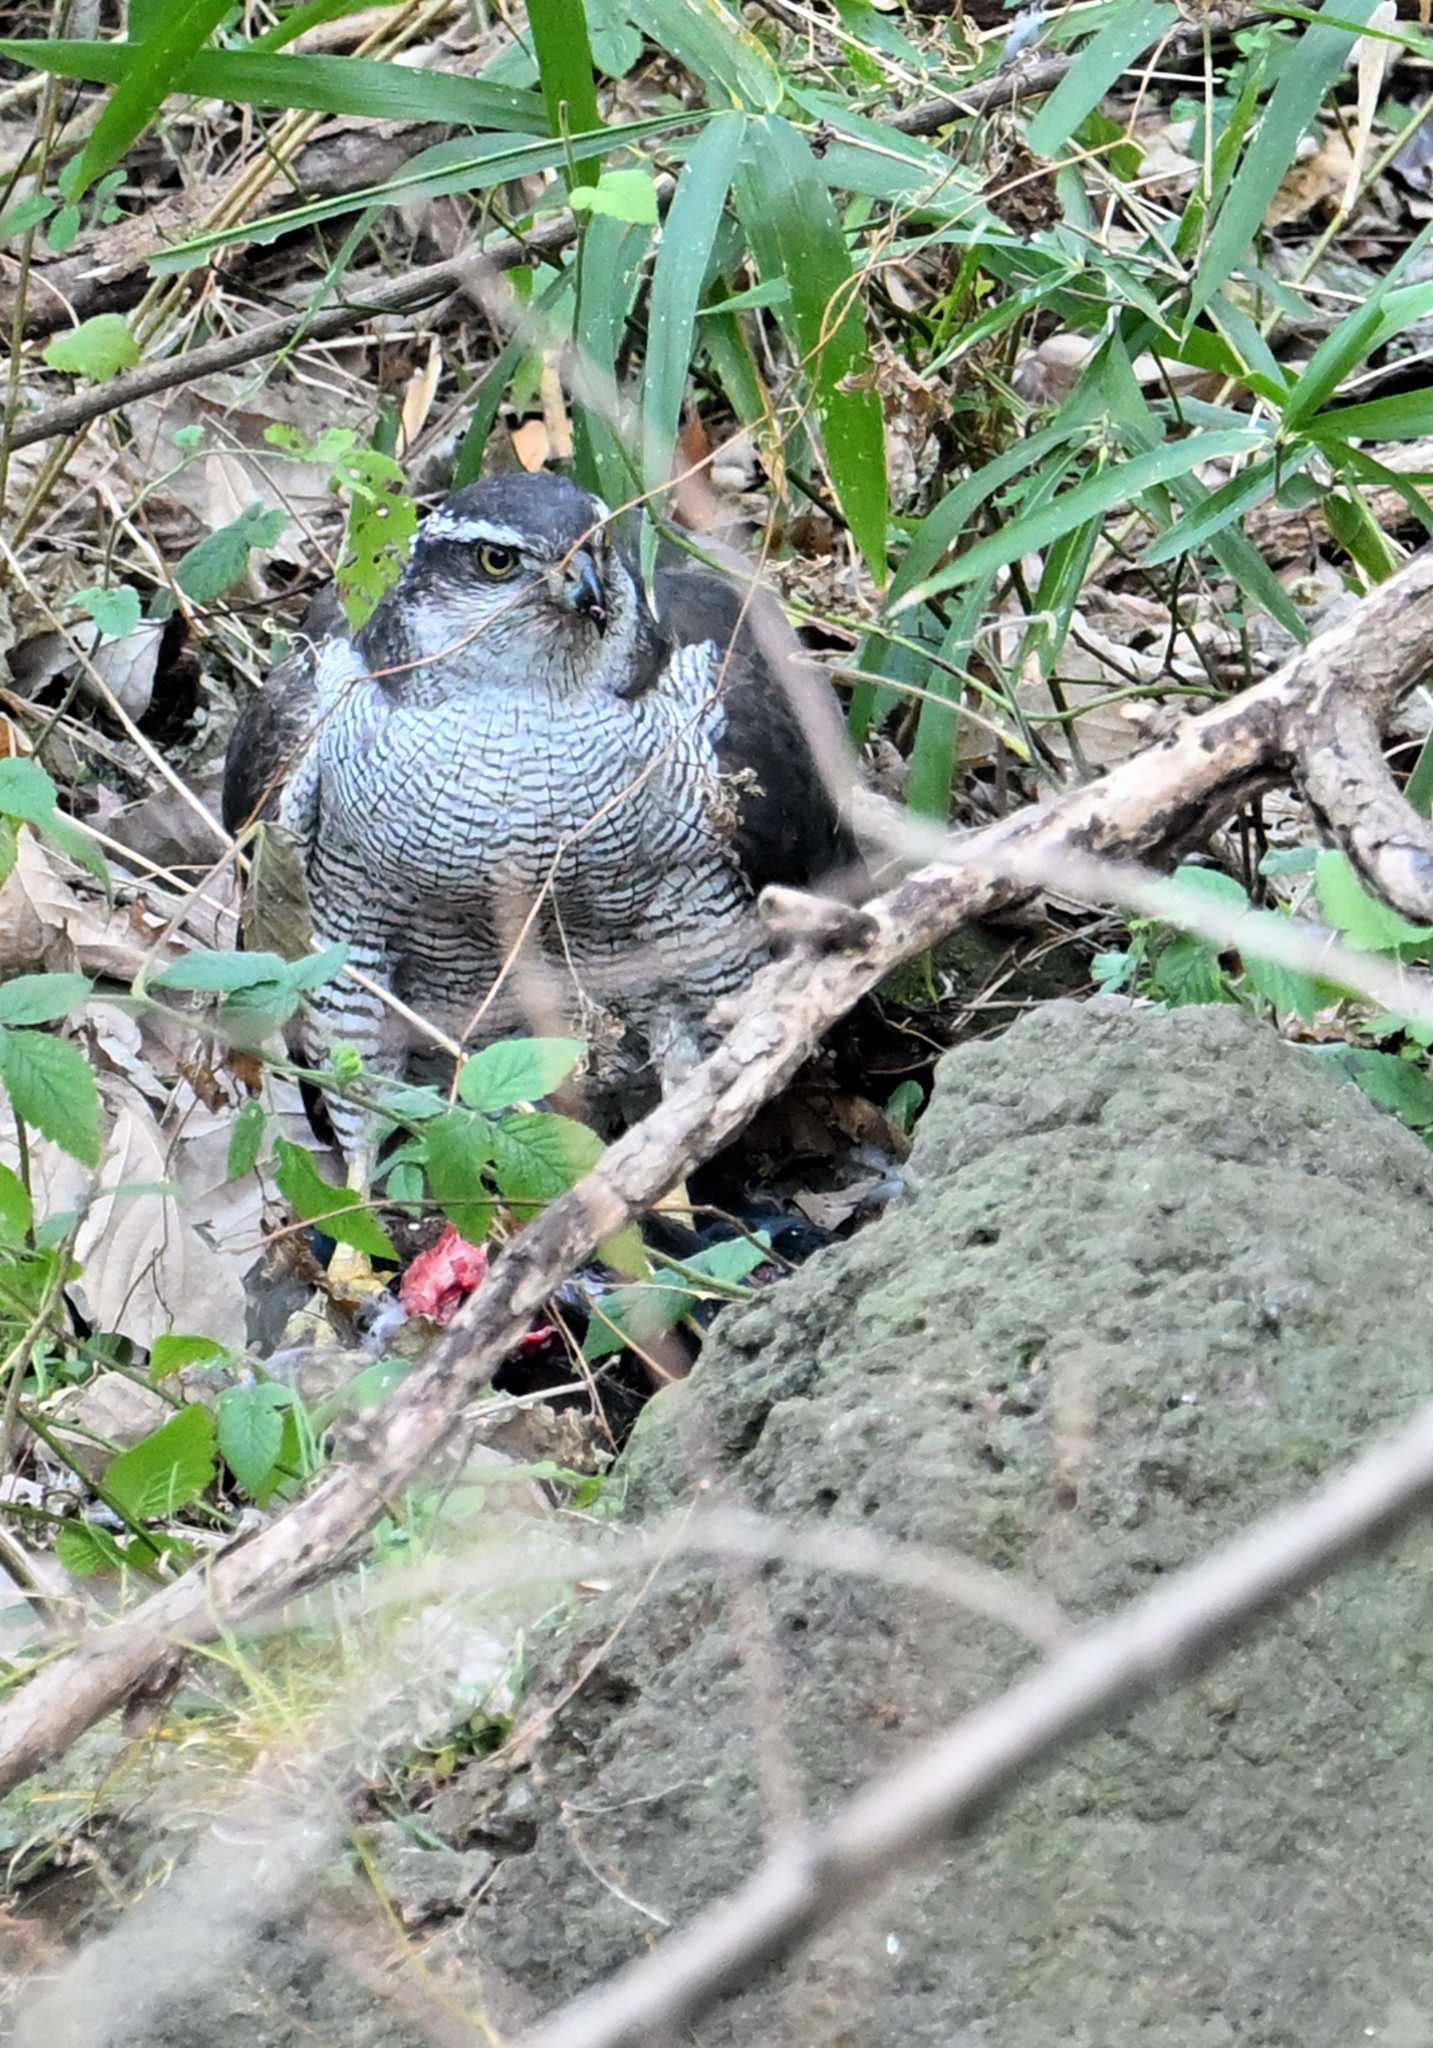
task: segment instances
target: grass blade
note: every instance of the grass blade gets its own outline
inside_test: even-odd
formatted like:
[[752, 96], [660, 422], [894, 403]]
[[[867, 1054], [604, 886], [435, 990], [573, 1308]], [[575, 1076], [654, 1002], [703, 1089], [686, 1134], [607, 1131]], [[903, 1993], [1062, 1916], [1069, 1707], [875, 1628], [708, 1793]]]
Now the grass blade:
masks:
[[1054, 503], [1016, 520], [981, 542], [911, 591], [896, 609], [901, 610], [984, 573], [1004, 567], [1028, 553], [1039, 552], [1075, 527], [1211, 460], [1243, 454], [1268, 445], [1268, 436], [1253, 429], [1195, 434], [1128, 460], [1115, 462], [1064, 493]]
[[225, 0], [186, 0], [170, 19], [137, 44], [122, 45], [127, 60], [122, 77], [105, 106], [80, 155], [61, 172], [60, 187], [64, 198], [74, 205], [93, 182], [116, 165], [143, 132], [173, 88], [173, 79], [206, 41], [230, 9]]
[[784, 119], [773, 117], [750, 123], [748, 149], [736, 179], [737, 206], [763, 281], [786, 279], [791, 296], [777, 313], [809, 382], [835, 492], [850, 530], [879, 585], [886, 581], [887, 489], [883, 415], [879, 398], [870, 385], [871, 368], [862, 307], [846, 245], [823, 176], [804, 138]]
[[762, 44], [720, 0], [627, 0], [626, 13], [652, 44], [671, 55], [702, 82], [710, 101], [717, 107], [730, 106], [759, 113], [775, 111], [782, 103], [784, 89], [781, 74]]
[[1180, 18], [1178, 10], [1164, 0], [1134, 0], [1091, 39], [1029, 126], [1025, 143], [1036, 156], [1054, 158], [1125, 70], [1160, 38], [1176, 26]]
[[664, 134], [703, 118], [687, 109], [567, 139], [515, 145], [506, 140], [485, 146], [485, 137], [444, 145], [422, 153], [404, 171], [378, 185], [339, 194], [196, 237], [150, 260], [152, 274], [161, 275], [189, 268], [213, 250], [240, 241], [267, 243], [295, 230], [372, 205], [382, 206], [476, 190], [546, 169], [563, 168], [569, 155], [579, 161], [602, 156], [609, 150]]
[[1215, 221], [1193, 288], [1189, 317], [1196, 318], [1251, 249], [1272, 200], [1295, 157], [1299, 141], [1316, 114], [1329, 88], [1341, 76], [1358, 32], [1356, 24], [1365, 23], [1377, 0], [1342, 0], [1319, 11], [1351, 24], [1334, 27], [1325, 23], [1308, 27], [1278, 81], [1243, 162]]
[[641, 410], [644, 437], [643, 478], [646, 489], [659, 489], [668, 481], [695, 334], [698, 308], [724, 208], [744, 143], [746, 118], [734, 112], [717, 117], [699, 139], [682, 170], [666, 218], [653, 271]]
[[[179, 68], [168, 90], [171, 94], [218, 98], [244, 105], [305, 109], [338, 115], [439, 122], [452, 125], [536, 135], [546, 133], [543, 107], [536, 95], [459, 76], [353, 57], [291, 56], [235, 51], [201, 51]], [[133, 50], [118, 41], [0, 41], [0, 55], [58, 76], [105, 84], [121, 80], [133, 61]]]
[[[549, 132], [555, 136], [595, 130], [602, 125], [597, 100], [584, 0], [529, 0], [527, 10], [547, 112]], [[572, 182], [591, 185], [598, 180], [598, 165], [593, 161], [575, 164]]]

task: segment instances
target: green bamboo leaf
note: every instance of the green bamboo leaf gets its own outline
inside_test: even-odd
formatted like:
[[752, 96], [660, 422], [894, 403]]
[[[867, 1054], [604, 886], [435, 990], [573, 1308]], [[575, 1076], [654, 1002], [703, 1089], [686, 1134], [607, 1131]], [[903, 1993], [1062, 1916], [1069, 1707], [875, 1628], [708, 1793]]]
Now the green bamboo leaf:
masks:
[[1282, 461], [1272, 456], [1239, 473], [1218, 489], [1209, 494], [1201, 512], [1185, 515], [1151, 545], [1143, 557], [1145, 567], [1152, 567], [1201, 546], [1272, 495], [1286, 481], [1305, 467], [1313, 451], [1307, 447], [1298, 449]]
[[1183, 475], [1205, 462], [1267, 446], [1267, 436], [1254, 430], [1198, 433], [1125, 461], [1113, 462], [1034, 513], [1018, 518], [973, 547], [908, 594], [897, 610], [901, 611], [936, 594], [1044, 548], [1077, 525], [1137, 498], [1142, 492]]
[[[205, 50], [188, 59], [169, 85], [170, 94], [222, 99], [237, 105], [306, 109], [344, 116], [431, 122], [538, 136], [547, 131], [543, 105], [537, 95], [451, 73], [344, 56], [284, 56], [250, 50]], [[67, 40], [0, 41], [0, 55], [54, 75], [107, 84], [118, 83], [126, 74], [135, 54], [127, 43]]]
[[776, 111], [783, 99], [782, 75], [764, 46], [720, 0], [627, 0], [627, 16], [655, 46], [669, 54], [702, 81], [710, 98], [718, 105], [727, 104], [759, 113]]
[[[315, 27], [357, 11], [369, 4], [367, 0], [302, 0], [300, 4], [288, 10], [268, 29], [253, 39], [251, 47], [257, 50], [274, 51], [282, 48]], [[384, 0], [384, 4], [398, 6], [402, 0]]]
[[1354, 370], [1391, 339], [1433, 310], [1433, 282], [1391, 291], [1378, 286], [1364, 305], [1343, 320], [1321, 343], [1296, 382], [1283, 412], [1283, 431], [1288, 434], [1303, 426]]
[[579, 163], [669, 132], [705, 118], [686, 109], [557, 141], [514, 144], [506, 140], [491, 143], [480, 137], [447, 144], [423, 152], [403, 171], [382, 183], [315, 201], [194, 238], [150, 259], [149, 268], [157, 276], [187, 269], [214, 250], [237, 241], [265, 243], [339, 215], [353, 214], [367, 207], [403, 204], [482, 189], [550, 169], [564, 169], [569, 157]]
[[878, 584], [886, 582], [887, 481], [882, 407], [874, 389], [861, 300], [846, 245], [823, 176], [804, 138], [786, 120], [775, 117], [749, 123], [747, 151], [735, 180], [738, 209], [763, 281], [785, 279], [792, 295], [778, 315], [810, 384], [836, 496], [852, 533]]
[[[644, 435], [643, 482], [648, 491], [662, 488], [668, 481], [692, 351], [701, 296], [726, 201], [744, 143], [746, 118], [735, 113], [718, 116], [698, 139], [683, 168], [666, 217], [652, 275], [648, 335], [641, 408]], [[785, 279], [773, 283], [790, 294]]]
[[1179, 11], [1165, 0], [1148, 1], [1121, 9], [1089, 42], [1029, 126], [1025, 139], [1032, 153], [1047, 158], [1056, 156], [1125, 70], [1179, 21]]
[[632, 496], [639, 480], [628, 442], [611, 415], [617, 388], [617, 354], [640, 281], [653, 230], [609, 216], [598, 216], [588, 227], [581, 252], [580, 305], [573, 373], [574, 411], [574, 467], [578, 479], [610, 504], [619, 505]]
[[[529, 0], [527, 11], [547, 113], [547, 129], [554, 137], [598, 129], [602, 124], [596, 96], [591, 49], [583, 0]], [[582, 187], [597, 183], [597, 164], [589, 162], [575, 165], [572, 182]]]
[[[939, 664], [932, 664], [926, 683], [934, 695], [921, 703], [905, 794], [907, 806], [914, 814], [945, 823], [949, 813], [960, 726], [961, 679]], [[967, 659], [990, 592], [990, 576], [976, 580], [961, 597], [940, 648], [941, 661], [959, 667]]]
[[119, 162], [136, 139], [144, 132], [173, 86], [174, 79], [205, 42], [229, 10], [230, 0], [182, 0], [140, 43], [125, 46], [128, 61], [125, 72], [109, 98], [80, 155], [64, 168], [59, 181], [62, 197], [76, 204], [90, 185]]
[[1401, 440], [1416, 439], [1433, 433], [1433, 388], [1424, 387], [1383, 398], [1333, 409], [1319, 414], [1308, 422], [1304, 430], [1310, 437], [1322, 443], [1342, 442], [1354, 437], [1378, 440]]
[[1295, 157], [1298, 143], [1314, 118], [1328, 90], [1342, 74], [1361, 25], [1366, 22], [1377, 0], [1329, 0], [1319, 14], [1335, 16], [1349, 25], [1336, 27], [1324, 22], [1306, 29], [1277, 83], [1244, 160], [1217, 216], [1196, 275], [1190, 303], [1191, 321], [1206, 307], [1232, 272], [1246, 260], [1276, 192]]

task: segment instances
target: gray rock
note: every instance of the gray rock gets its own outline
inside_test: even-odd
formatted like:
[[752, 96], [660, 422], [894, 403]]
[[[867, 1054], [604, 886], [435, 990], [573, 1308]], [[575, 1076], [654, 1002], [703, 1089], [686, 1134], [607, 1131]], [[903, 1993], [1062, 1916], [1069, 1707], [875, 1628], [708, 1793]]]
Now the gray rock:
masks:
[[[993, 1043], [951, 1053], [912, 1156], [912, 1201], [718, 1328], [695, 1375], [648, 1408], [627, 1458], [634, 1509], [666, 1513], [706, 1480], [759, 1513], [953, 1549], [1026, 1576], [1078, 1617], [1106, 1614], [1348, 1458], [1433, 1390], [1433, 1163], [1422, 1145], [1316, 1062], [1232, 1009], [1101, 1014], [1060, 1003]], [[859, 1906], [797, 1961], [731, 2000], [694, 2030], [703, 2048], [789, 2041], [803, 2048], [1082, 2044], [1323, 2048], [1433, 2026], [1433, 1938], [1427, 1930], [1429, 1547], [1422, 1535], [1320, 1589], [1202, 1681], [1075, 1752], [970, 1841]], [[820, 1816], [915, 1740], [1001, 1689], [1033, 1656], [1007, 1632], [907, 1592], [782, 1566], [757, 1573], [681, 1564], [645, 1596], [590, 1678], [549, 1725], [536, 1754], [544, 1816], [531, 1854], [505, 1862], [464, 1930], [465, 1946], [547, 2008], [649, 1945], [655, 1913], [679, 1923], [748, 1873], [786, 1811]], [[552, 1686], [561, 1695], [634, 1597], [628, 1586], [585, 1616]]]

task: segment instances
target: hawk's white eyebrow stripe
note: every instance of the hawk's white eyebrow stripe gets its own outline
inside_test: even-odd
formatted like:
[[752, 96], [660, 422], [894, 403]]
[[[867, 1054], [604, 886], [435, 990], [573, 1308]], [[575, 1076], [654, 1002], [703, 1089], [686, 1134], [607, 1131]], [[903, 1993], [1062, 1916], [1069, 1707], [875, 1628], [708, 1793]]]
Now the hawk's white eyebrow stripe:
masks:
[[422, 532], [429, 537], [502, 546], [522, 551], [530, 547], [531, 537], [513, 528], [482, 519], [440, 511], [430, 514], [422, 524]]

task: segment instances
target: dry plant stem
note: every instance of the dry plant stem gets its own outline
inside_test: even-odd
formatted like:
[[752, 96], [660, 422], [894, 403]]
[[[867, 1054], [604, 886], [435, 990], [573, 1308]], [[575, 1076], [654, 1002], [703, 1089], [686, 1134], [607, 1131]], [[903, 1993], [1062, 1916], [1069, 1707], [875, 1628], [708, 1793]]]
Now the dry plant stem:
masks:
[[297, 340], [320, 342], [349, 331], [375, 315], [419, 308], [472, 283], [479, 272], [519, 268], [534, 254], [549, 255], [576, 240], [575, 223], [561, 220], [520, 239], [506, 237], [485, 248], [403, 273], [359, 303], [341, 304], [313, 313], [302, 310], [254, 329], [139, 368], [58, 403], [31, 421], [17, 423], [10, 445], [17, 449], [73, 432], [91, 421], [143, 398], [273, 355]]
[[[1013, 65], [987, 82], [956, 95], [923, 101], [892, 115], [886, 125], [902, 133], [917, 136], [933, 133], [959, 119], [978, 118], [990, 112], [1054, 91], [1078, 59], [1069, 55], [1048, 55]], [[1188, 27], [1171, 35], [1163, 51], [1165, 61], [1183, 55], [1199, 46], [1202, 31]]]
[[1173, 1684], [1186, 1681], [1224, 1655], [1253, 1623], [1433, 1506], [1433, 1411], [1430, 1406], [1401, 1436], [1365, 1456], [1302, 1505], [1274, 1514], [1105, 1624], [1092, 1628], [1035, 1674], [978, 1709], [872, 1782], [831, 1821], [784, 1846], [739, 1890], [705, 1911], [695, 1922], [527, 2035], [515, 2048], [627, 2048], [681, 2038], [683, 2028], [913, 1857], [974, 1832], [1035, 1767]]
[[600, 1243], [720, 1149], [795, 1072], [824, 1031], [898, 964], [934, 944], [962, 922], [1000, 910], [1040, 880], [1058, 889], [1065, 869], [1094, 855], [1158, 859], [1175, 852], [1285, 775], [1311, 700], [1327, 671], [1361, 655], [1365, 701], [1383, 703], [1420, 674], [1433, 629], [1433, 549], [1374, 591], [1348, 621], [1318, 639], [1258, 689], [1183, 724], [1172, 736], [1093, 783], [967, 837], [954, 851], [962, 865], [924, 868], [866, 907], [874, 935], [859, 952], [814, 953], [767, 968], [752, 982], [743, 1013], [720, 1048], [645, 1120], [612, 1146], [582, 1183], [540, 1215], [510, 1244], [428, 1357], [352, 1444], [350, 1463], [334, 1467], [312, 1493], [255, 1537], [218, 1554], [206, 1568], [149, 1599], [134, 1618], [110, 1627], [40, 1671], [0, 1709], [0, 1794], [18, 1784], [124, 1699], [175, 1641], [207, 1639], [312, 1585], [421, 1470], [552, 1292]]

